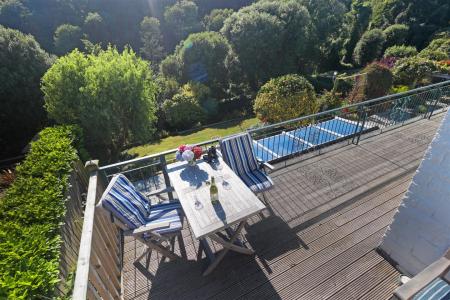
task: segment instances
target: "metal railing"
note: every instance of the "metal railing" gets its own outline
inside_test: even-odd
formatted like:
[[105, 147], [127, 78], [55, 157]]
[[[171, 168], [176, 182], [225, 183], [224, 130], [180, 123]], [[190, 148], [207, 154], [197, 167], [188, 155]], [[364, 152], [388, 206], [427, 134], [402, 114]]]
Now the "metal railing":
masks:
[[[262, 155], [261, 159], [276, 161], [319, 150], [332, 144], [349, 143], [357, 144], [365, 133], [377, 130], [381, 131], [424, 118], [430, 118], [435, 112], [446, 109], [450, 103], [450, 80], [398, 94], [383, 97], [291, 120], [254, 129], [248, 130], [255, 142], [254, 148], [257, 154]], [[119, 237], [119, 231], [103, 216], [96, 212], [95, 206], [110, 178], [116, 174], [123, 173], [142, 191], [149, 191], [161, 189], [171, 185], [164, 166], [175, 160], [176, 149], [101, 167], [97, 169], [95, 165], [90, 165], [90, 178], [75, 284], [74, 291], [74, 299], [120, 298], [122, 292], [117, 277], [121, 270], [123, 243]], [[218, 138], [197, 144], [205, 149], [211, 145], [217, 145]], [[168, 192], [168, 198], [173, 196]]]

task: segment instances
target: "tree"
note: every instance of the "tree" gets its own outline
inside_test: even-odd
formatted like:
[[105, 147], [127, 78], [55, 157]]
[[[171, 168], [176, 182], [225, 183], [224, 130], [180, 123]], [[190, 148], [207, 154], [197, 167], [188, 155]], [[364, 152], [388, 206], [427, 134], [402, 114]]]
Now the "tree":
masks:
[[198, 19], [198, 7], [194, 2], [186, 0], [182, 0], [171, 6], [167, 7], [164, 13], [164, 19], [168, 26], [170, 31], [174, 37], [174, 45], [185, 38], [191, 33], [199, 31], [201, 27], [201, 25]]
[[177, 82], [181, 82], [182, 74], [182, 64], [178, 56], [174, 54], [168, 56], [161, 62], [160, 67], [160, 71], [164, 78], [170, 78], [176, 80]]
[[156, 87], [152, 78], [152, 73], [147, 63], [136, 56], [134, 52], [127, 47], [121, 54], [115, 48], [109, 47], [96, 54], [83, 54], [76, 50], [61, 58], [47, 71], [42, 80], [42, 89], [45, 99], [45, 104], [49, 117], [62, 124], [78, 124], [83, 129], [87, 148], [91, 154], [107, 161], [115, 161], [123, 148], [130, 143], [148, 141], [154, 132]]
[[316, 63], [312, 58], [315, 55], [311, 37], [312, 27], [311, 19], [306, 8], [295, 0], [288, 0], [283, 2], [261, 1], [240, 10], [229, 17], [225, 22], [221, 31], [229, 41], [237, 55], [250, 86], [256, 92], [262, 84], [273, 77], [295, 72], [306, 72], [312, 69]]
[[89, 40], [90, 41], [95, 44], [103, 42], [108, 40], [108, 35], [106, 31], [106, 26], [105, 22], [100, 14], [96, 12], [89, 12], [85, 18], [83, 28], [85, 33], [86, 33]]
[[187, 129], [201, 122], [205, 119], [205, 112], [193, 95], [191, 95], [184, 93], [178, 93], [171, 99], [164, 102], [163, 106], [163, 110], [165, 114], [166, 119], [168, 123], [172, 128], [180, 130], [183, 129]]
[[226, 59], [232, 49], [225, 37], [216, 32], [201, 32], [192, 34], [181, 44], [177, 48], [176, 54], [180, 61], [182, 66], [182, 82], [185, 83], [191, 81], [203, 83], [211, 89], [214, 95], [223, 96], [224, 92], [227, 87], [228, 79], [226, 64]]
[[418, 53], [416, 48], [412, 46], [408, 46], [402, 45], [400, 46], [392, 46], [386, 49], [384, 55], [384, 57], [392, 57], [399, 58], [410, 57], [414, 56]]
[[340, 57], [340, 51], [343, 46], [344, 40], [342, 36], [346, 29], [343, 25], [346, 19], [346, 14], [347, 10], [344, 4], [337, 0], [309, 0], [305, 2], [315, 28], [314, 33], [319, 50], [315, 59], [318, 61], [322, 69], [327, 70], [339, 67]]
[[254, 106], [254, 110], [258, 118], [264, 122], [275, 123], [315, 113], [317, 112], [318, 106], [313, 86], [302, 76], [292, 74], [272, 79], [263, 85], [257, 95]]
[[144, 17], [140, 25], [140, 33], [142, 45], [140, 51], [144, 58], [151, 61], [155, 65], [160, 63], [164, 56], [164, 49], [162, 45], [162, 37], [160, 27], [160, 23], [158, 19], [151, 17]]
[[44, 101], [39, 86], [41, 77], [50, 66], [52, 61], [51, 57], [44, 51], [31, 35], [26, 35], [16, 30], [10, 29], [0, 26], [0, 59], [1, 63], [0, 76], [0, 118], [0, 156], [17, 154], [41, 128], [46, 122], [46, 115], [43, 105]]
[[445, 60], [450, 58], [450, 37], [441, 37], [443, 38], [438, 38], [431, 41], [427, 47], [423, 49], [420, 53], [420, 56], [426, 58], [434, 60]]
[[369, 63], [378, 58], [382, 54], [383, 46], [385, 42], [386, 38], [384, 33], [379, 29], [373, 29], [367, 31], [363, 34], [361, 38], [358, 42], [356, 46], [353, 54], [353, 58], [356, 64], [363, 66]]
[[231, 9], [213, 9], [209, 14], [204, 17], [203, 22], [204, 28], [208, 31], [216, 31], [218, 32], [222, 28], [225, 21], [228, 17], [232, 15], [234, 11]]
[[386, 40], [385, 47], [390, 47], [396, 45], [403, 45], [406, 41], [409, 32], [409, 28], [407, 25], [401, 24], [395, 24], [388, 27], [383, 31], [386, 37]]
[[82, 48], [82, 41], [81, 43], [82, 36], [82, 32], [80, 27], [69, 24], [63, 24], [58, 27], [55, 32], [54, 39], [54, 49], [56, 53], [62, 55], [67, 53], [76, 48]]

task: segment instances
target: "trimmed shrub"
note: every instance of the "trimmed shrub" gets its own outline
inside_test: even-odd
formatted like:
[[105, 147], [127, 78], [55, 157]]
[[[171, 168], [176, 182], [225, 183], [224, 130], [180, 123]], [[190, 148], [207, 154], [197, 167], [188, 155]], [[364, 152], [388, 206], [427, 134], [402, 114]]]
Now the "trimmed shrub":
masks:
[[200, 105], [200, 104], [197, 100], [193, 95], [189, 95], [185, 93], [180, 93], [175, 95], [172, 99], [164, 101], [163, 108], [167, 123], [169, 124], [169, 126], [175, 129], [180, 130], [188, 129], [197, 124], [205, 120], [206, 114], [204, 110]]
[[395, 24], [388, 27], [383, 31], [386, 37], [386, 42], [385, 46], [388, 47], [396, 45], [401, 45], [405, 42], [408, 35], [409, 29], [410, 28], [406, 25], [402, 24]]
[[397, 84], [407, 85], [412, 88], [416, 87], [417, 84], [424, 82], [428, 82], [431, 74], [435, 71], [438, 71], [442, 69], [437, 63], [431, 60], [415, 56], [416, 57], [404, 58], [397, 62], [393, 70], [396, 85]]
[[356, 46], [353, 54], [353, 58], [356, 64], [360, 66], [364, 66], [369, 63], [378, 58], [382, 53], [383, 48], [386, 38], [386, 37], [383, 31], [379, 29], [372, 29], [374, 30], [369, 30], [364, 33], [361, 38], [358, 42]]
[[355, 85], [354, 89], [349, 97], [350, 103], [356, 103], [367, 100], [372, 99], [383, 96], [388, 94], [391, 87], [393, 83], [393, 76], [389, 68], [379, 63], [372, 63], [365, 68], [362, 72], [366, 74], [364, 79], [361, 84]]
[[295, 74], [291, 74], [276, 78], [271, 80], [261, 87], [256, 98], [254, 106], [254, 111], [259, 119], [263, 122], [275, 123], [299, 117], [305, 115], [316, 113], [318, 108], [315, 91], [312, 85], [303, 77]]
[[39, 134], [39, 139], [31, 144], [31, 150], [22, 164], [17, 167], [17, 177], [0, 202], [0, 298], [15, 299], [22, 299], [53, 298], [55, 285], [58, 281], [61, 239], [59, 233], [59, 229], [64, 218], [66, 210], [65, 201], [65, 193], [68, 187], [68, 181], [72, 168], [72, 164], [77, 158], [77, 153], [73, 145], [76, 135], [73, 127], [67, 126], [62, 126], [43, 129]]
[[385, 50], [384, 57], [389, 57], [402, 58], [415, 56], [418, 53], [416, 48], [412, 46], [408, 46], [403, 45], [399, 46], [394, 46], [390, 47]]

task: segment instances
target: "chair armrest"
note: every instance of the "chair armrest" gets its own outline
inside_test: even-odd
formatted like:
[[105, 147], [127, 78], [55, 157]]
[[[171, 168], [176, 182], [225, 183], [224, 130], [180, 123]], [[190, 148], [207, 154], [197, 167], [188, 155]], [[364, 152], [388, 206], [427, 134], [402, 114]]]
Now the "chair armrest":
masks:
[[169, 227], [171, 223], [168, 221], [164, 222], [162, 222], [155, 224], [151, 224], [139, 227], [139, 228], [133, 230], [132, 233], [134, 235], [146, 233], [148, 233], [156, 229], [162, 228], [165, 227]]
[[260, 166], [260, 168], [267, 168], [272, 171], [276, 168], [275, 167], [267, 162], [265, 162], [261, 160], [257, 159], [258, 162]]
[[401, 300], [407, 300], [411, 299], [419, 292], [435, 279], [444, 275], [450, 268], [450, 260], [444, 256], [439, 259], [427, 267], [415, 276], [409, 281], [398, 288], [394, 292], [394, 296]]
[[165, 193], [173, 192], [174, 190], [174, 188], [172, 187], [165, 187], [167, 188], [159, 189], [151, 192], [147, 192], [143, 194], [147, 197], [156, 196]]

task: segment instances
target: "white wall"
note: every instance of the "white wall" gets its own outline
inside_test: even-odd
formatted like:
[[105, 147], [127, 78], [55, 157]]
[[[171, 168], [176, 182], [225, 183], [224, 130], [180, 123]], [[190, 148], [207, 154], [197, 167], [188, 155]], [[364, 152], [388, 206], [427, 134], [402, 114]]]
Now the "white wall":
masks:
[[445, 117], [437, 133], [429, 147], [397, 212], [392, 223], [387, 230], [380, 247], [392, 260], [399, 264], [399, 269], [410, 275], [415, 275], [424, 268], [443, 255], [450, 246], [450, 111]]

